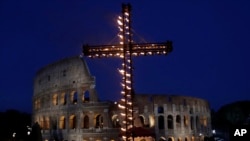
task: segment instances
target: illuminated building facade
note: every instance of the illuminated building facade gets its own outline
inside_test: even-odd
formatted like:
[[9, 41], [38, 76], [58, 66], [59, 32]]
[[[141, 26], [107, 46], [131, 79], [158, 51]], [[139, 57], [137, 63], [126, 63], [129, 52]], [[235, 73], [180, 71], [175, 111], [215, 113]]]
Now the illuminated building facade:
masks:
[[[122, 124], [121, 110], [118, 106], [120, 102], [116, 103], [110, 102], [102, 102], [98, 101], [98, 96], [95, 90], [95, 77], [91, 76], [85, 61], [81, 58], [77, 56], [77, 57], [66, 58], [44, 67], [38, 71], [35, 77], [34, 82], [33, 109], [33, 122], [38, 122], [42, 129], [43, 140], [78, 141], [101, 141], [120, 140], [120, 128]], [[205, 136], [211, 136], [211, 121], [209, 104], [204, 100], [192, 97], [168, 95], [140, 95], [136, 94], [134, 97], [134, 127], [142, 127], [153, 133], [156, 137], [136, 137], [134, 141], [151, 140], [158, 140], [165, 139], [169, 141], [202, 141]]]

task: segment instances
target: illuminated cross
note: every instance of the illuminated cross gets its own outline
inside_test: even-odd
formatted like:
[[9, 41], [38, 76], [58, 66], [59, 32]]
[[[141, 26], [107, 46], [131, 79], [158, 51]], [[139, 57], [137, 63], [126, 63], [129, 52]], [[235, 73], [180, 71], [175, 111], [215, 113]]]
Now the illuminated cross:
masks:
[[141, 43], [137, 44], [132, 42], [131, 25], [131, 4], [122, 4], [122, 16], [119, 16], [117, 21], [120, 32], [118, 35], [121, 39], [120, 44], [114, 45], [99, 45], [95, 46], [83, 45], [83, 55], [93, 58], [98, 57], [96, 58], [107, 57], [121, 57], [123, 60], [122, 69], [119, 69], [119, 71], [122, 75], [122, 85], [123, 89], [121, 93], [123, 96], [119, 105], [118, 106], [125, 112], [120, 114], [124, 117], [124, 121], [122, 122], [122, 126], [121, 130], [123, 133], [123, 139], [127, 140], [129, 137], [133, 137], [133, 135], [129, 135], [128, 130], [133, 128], [133, 99], [134, 95], [133, 80], [133, 67], [132, 56], [142, 56], [161, 55], [165, 55], [172, 51], [172, 42], [170, 41], [165, 42], [161, 43]]

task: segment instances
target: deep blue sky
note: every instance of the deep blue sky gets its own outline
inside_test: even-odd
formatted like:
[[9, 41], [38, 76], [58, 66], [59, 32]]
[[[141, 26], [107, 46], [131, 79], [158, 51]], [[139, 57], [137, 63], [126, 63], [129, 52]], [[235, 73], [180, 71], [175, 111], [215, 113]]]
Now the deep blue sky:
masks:
[[[135, 58], [135, 91], [138, 93], [152, 93], [185, 95], [203, 98], [209, 101], [212, 108], [218, 109], [222, 105], [239, 100], [250, 100], [250, 67], [249, 63], [250, 57], [250, 48], [249, 44], [250, 38], [250, 1], [246, 0], [177, 0], [173, 1], [165, 0], [152, 1], [148, 0], [140, 1], [135, 2], [131, 0], [132, 8], [132, 22], [136, 42], [142, 42], [141, 37], [148, 42], [158, 42], [169, 40], [173, 41], [174, 49], [172, 53], [166, 56], [156, 56]], [[71, 1], [51, 0], [44, 0], [40, 1], [34, 0], [0, 0], [0, 112], [12, 108], [27, 112], [31, 112], [31, 102], [33, 91], [33, 79], [37, 70], [42, 67], [57, 60], [67, 57], [81, 54], [81, 47], [83, 43], [96, 44], [101, 44], [118, 43], [117, 32], [116, 17], [121, 13], [121, 0], [109, 2], [101, 0], [75, 0]], [[121, 79], [117, 70], [121, 65], [121, 59], [87, 59], [91, 73], [96, 77], [96, 86], [100, 99], [108, 99], [117, 100], [120, 96], [120, 83]]]

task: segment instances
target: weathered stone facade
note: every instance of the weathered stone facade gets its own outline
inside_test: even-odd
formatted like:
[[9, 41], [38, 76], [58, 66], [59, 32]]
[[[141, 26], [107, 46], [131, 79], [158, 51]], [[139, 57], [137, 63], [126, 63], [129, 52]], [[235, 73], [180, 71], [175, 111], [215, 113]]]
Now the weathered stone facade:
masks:
[[[117, 107], [118, 103], [106, 102], [102, 102], [98, 101], [98, 97], [95, 89], [95, 78], [90, 73], [85, 61], [79, 57], [72, 57], [58, 61], [43, 68], [37, 72], [34, 82], [33, 111], [33, 122], [38, 122], [42, 129], [43, 140], [86, 141], [119, 140], [120, 121], [121, 121], [120, 111]], [[211, 126], [210, 110], [208, 102], [201, 99], [190, 97], [170, 95], [135, 95], [134, 118], [135, 116], [134, 125], [138, 127], [143, 127], [154, 132], [158, 141], [162, 137], [163, 137], [170, 141], [190, 141], [203, 140], [204, 136], [210, 136]], [[140, 141], [144, 138], [142, 137], [135, 139]]]

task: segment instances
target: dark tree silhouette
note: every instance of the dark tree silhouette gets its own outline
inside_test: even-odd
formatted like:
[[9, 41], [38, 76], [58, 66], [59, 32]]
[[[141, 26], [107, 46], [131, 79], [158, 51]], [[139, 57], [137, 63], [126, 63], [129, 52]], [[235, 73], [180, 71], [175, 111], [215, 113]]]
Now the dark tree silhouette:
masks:
[[36, 122], [32, 127], [31, 135], [30, 140], [31, 141], [42, 141], [42, 137], [40, 125]]

